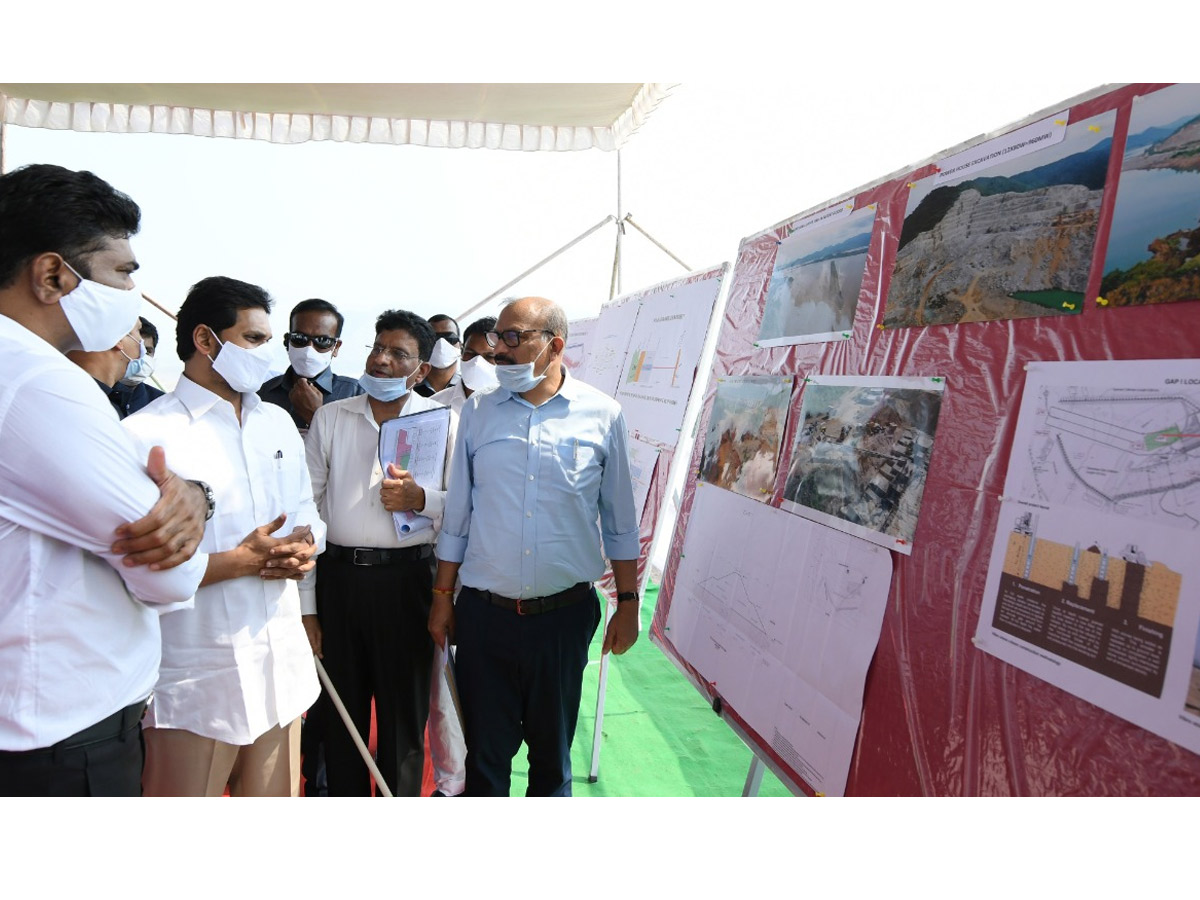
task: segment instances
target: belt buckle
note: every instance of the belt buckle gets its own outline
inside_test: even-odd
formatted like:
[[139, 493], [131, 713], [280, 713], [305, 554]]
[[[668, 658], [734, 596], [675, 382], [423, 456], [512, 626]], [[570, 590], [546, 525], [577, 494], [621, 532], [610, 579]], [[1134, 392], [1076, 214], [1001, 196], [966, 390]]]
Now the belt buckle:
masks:
[[360, 551], [367, 551], [367, 548], [354, 547], [353, 549], [352, 560], [352, 564], [356, 566], [367, 566], [372, 565], [368, 562], [359, 560], [359, 555]]

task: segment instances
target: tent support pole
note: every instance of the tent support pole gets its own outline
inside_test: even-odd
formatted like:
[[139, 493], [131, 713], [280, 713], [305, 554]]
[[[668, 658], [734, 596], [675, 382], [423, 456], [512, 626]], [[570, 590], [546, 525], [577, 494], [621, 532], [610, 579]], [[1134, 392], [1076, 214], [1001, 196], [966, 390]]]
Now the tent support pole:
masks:
[[354, 724], [326, 671], [320, 659], [314, 656], [314, 661], [318, 675], [336, 709], [375, 782], [380, 794], [385, 797], [394, 797], [382, 776], [366, 744]]
[[625, 215], [622, 221], [626, 222], [631, 225], [664, 253], [677, 263], [687, 271], [691, 271], [692, 267], [690, 266], [672, 252], [637, 223], [634, 220], [631, 213]]
[[471, 307], [458, 315], [456, 319], [465, 321], [475, 312], [489, 303], [519, 282], [609, 223], [615, 221], [615, 217], [611, 213], [595, 225], [535, 264]]
[[0, 176], [6, 172], [5, 164], [6, 158], [6, 140], [7, 138], [6, 123], [0, 118]]

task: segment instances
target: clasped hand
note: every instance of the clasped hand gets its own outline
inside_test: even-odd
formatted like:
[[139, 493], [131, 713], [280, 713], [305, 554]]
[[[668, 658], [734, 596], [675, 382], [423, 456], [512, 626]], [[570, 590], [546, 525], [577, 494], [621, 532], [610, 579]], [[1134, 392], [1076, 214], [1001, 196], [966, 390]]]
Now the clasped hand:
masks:
[[283, 526], [287, 514], [282, 514], [273, 521], [255, 529], [243, 539], [238, 549], [246, 556], [246, 565], [263, 579], [300, 579], [315, 566], [315, 549], [310, 526], [298, 526], [289, 533], [280, 537], [271, 536]]

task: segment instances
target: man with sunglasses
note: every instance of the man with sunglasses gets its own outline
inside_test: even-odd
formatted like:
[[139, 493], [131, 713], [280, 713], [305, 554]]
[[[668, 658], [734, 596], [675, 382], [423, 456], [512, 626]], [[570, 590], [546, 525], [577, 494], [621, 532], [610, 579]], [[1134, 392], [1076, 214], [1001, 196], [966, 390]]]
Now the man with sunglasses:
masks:
[[[474, 394], [464, 405], [452, 461], [429, 624], [434, 641], [457, 643], [456, 670], [467, 744], [466, 794], [508, 796], [513, 758], [523, 739], [529, 748], [528, 796], [570, 796], [571, 790], [570, 748], [576, 725], [589, 644], [600, 621], [600, 604], [591, 583], [605, 575], [600, 539], [613, 568], [619, 604], [604, 637], [602, 652], [625, 653], [638, 635], [637, 563], [639, 539], [624, 419], [617, 401], [570, 376], [561, 362], [568, 324], [562, 309], [545, 298], [527, 297], [507, 304], [486, 340], [494, 347], [498, 389]], [[457, 579], [463, 585], [454, 600]]]
[[435, 334], [435, 345], [428, 361], [430, 366], [429, 373], [423, 381], [413, 389], [423, 397], [430, 397], [439, 392], [458, 384], [461, 379], [459, 368], [461, 341], [458, 323], [448, 315], [437, 314], [427, 319]]
[[356, 379], [333, 374], [331, 364], [341, 345], [340, 335], [344, 324], [344, 317], [331, 302], [315, 298], [302, 301], [292, 309], [289, 319], [289, 331], [282, 336], [291, 364], [285, 373], [267, 381], [258, 392], [261, 398], [288, 411], [302, 435], [307, 429], [316, 411], [325, 403], [359, 395], [363, 392]]

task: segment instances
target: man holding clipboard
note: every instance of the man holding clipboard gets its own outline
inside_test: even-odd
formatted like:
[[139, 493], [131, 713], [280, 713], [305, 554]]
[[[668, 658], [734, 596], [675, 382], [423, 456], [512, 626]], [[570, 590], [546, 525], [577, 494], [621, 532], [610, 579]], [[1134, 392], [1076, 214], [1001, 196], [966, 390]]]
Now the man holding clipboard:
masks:
[[[314, 497], [328, 527], [327, 550], [318, 560], [314, 594], [302, 591], [302, 611], [312, 645], [364, 740], [369, 732], [371, 701], [374, 697], [378, 730], [378, 767], [395, 796], [418, 796], [424, 762], [424, 729], [428, 715], [433, 644], [425, 627], [430, 605], [432, 548], [440, 528], [445, 499], [445, 480], [457, 419], [448, 409], [411, 391], [426, 377], [435, 336], [426, 320], [406, 310], [389, 310], [377, 318], [375, 339], [360, 382], [366, 394], [324, 405], [315, 414], [305, 440]], [[331, 726], [325, 741], [330, 796], [357, 796], [370, 794], [370, 775], [347, 730]], [[384, 454], [401, 462], [441, 452], [441, 467], [435, 483], [422, 484], [409, 469], [381, 462], [381, 427], [398, 417], [414, 418], [405, 435], [436, 435], [443, 445], [431, 448], [428, 439], [398, 445], [394, 436]], [[383, 436], [396, 434], [393, 428], [384, 428]], [[443, 428], [434, 421], [445, 416]]]

